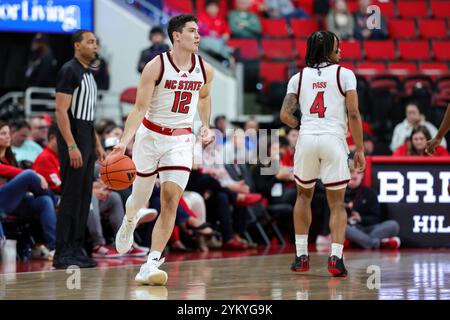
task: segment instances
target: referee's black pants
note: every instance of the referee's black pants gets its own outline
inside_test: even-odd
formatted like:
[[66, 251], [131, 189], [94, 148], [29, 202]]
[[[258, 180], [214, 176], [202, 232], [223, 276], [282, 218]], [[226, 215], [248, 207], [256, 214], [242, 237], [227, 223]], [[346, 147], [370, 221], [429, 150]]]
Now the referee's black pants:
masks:
[[94, 167], [96, 159], [96, 144], [95, 131], [93, 122], [71, 119], [71, 128], [73, 136], [81, 153], [83, 161], [83, 166], [76, 169], [70, 166], [70, 161], [67, 144], [59, 133], [58, 136], [58, 151], [60, 162], [61, 184], [61, 198], [60, 207], [57, 220], [56, 241], [56, 248], [55, 257], [70, 256], [79, 255], [84, 245], [84, 240], [86, 229], [92, 194], [92, 188], [94, 176]]

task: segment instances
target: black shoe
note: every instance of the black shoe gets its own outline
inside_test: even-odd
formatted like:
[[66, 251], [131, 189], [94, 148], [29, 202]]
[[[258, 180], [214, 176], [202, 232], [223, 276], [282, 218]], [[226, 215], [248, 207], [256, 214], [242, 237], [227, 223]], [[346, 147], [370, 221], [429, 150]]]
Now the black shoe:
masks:
[[295, 272], [305, 272], [309, 271], [309, 255], [302, 255], [299, 257], [295, 256], [295, 261], [293, 262], [291, 266], [291, 270]]
[[53, 262], [53, 267], [57, 269], [66, 269], [69, 267], [74, 266], [81, 267], [80, 265], [80, 261], [75, 258], [76, 257], [70, 256], [61, 256], [57, 257], [54, 257]]
[[337, 256], [333, 255], [328, 258], [328, 270], [333, 276], [338, 277], [346, 277], [348, 272], [347, 271], [344, 264], [343, 258], [338, 258]]
[[84, 255], [83, 251], [80, 249], [75, 249], [74, 252], [74, 258], [79, 261], [80, 264], [80, 268], [93, 268], [97, 266], [97, 262], [94, 260]]

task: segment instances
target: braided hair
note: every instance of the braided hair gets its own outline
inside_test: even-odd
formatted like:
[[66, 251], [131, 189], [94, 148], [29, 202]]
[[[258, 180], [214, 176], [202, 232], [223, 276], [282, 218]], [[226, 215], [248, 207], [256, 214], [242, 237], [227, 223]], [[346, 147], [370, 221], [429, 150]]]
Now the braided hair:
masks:
[[331, 64], [334, 63], [330, 58], [333, 52], [335, 38], [339, 48], [339, 40], [337, 36], [333, 32], [325, 31], [317, 31], [310, 35], [307, 41], [307, 47], [305, 61], [307, 66], [312, 68], [317, 67], [320, 63], [327, 62]]

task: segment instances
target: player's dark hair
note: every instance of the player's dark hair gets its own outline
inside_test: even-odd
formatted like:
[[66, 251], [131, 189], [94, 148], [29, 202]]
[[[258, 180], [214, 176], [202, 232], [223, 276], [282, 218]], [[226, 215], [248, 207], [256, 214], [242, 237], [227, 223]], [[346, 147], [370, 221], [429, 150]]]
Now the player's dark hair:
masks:
[[179, 32], [181, 33], [183, 28], [187, 22], [192, 22], [190, 21], [197, 23], [198, 19], [194, 16], [193, 15], [181, 14], [183, 15], [176, 16], [170, 19], [168, 26], [168, 32], [169, 38], [172, 44], [173, 44], [173, 32]]
[[92, 32], [84, 29], [79, 29], [81, 30], [77, 30], [74, 34], [73, 32], [72, 38], [72, 42], [74, 46], [76, 42], [82, 42], [84, 33]]
[[339, 40], [337, 36], [333, 32], [325, 31], [317, 31], [310, 35], [307, 41], [307, 47], [305, 60], [306, 66], [311, 67], [315, 67], [321, 63], [326, 62], [333, 63], [330, 58], [333, 52], [334, 42], [336, 39], [338, 48], [339, 46]]

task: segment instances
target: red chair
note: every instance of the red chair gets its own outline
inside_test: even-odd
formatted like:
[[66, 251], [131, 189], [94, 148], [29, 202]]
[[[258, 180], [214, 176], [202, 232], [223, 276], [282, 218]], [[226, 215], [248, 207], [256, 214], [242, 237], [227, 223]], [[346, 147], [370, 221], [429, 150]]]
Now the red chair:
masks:
[[390, 2], [379, 2], [373, 3], [381, 8], [380, 9], [380, 10], [383, 16], [389, 19], [390, 18], [395, 18], [397, 15], [396, 9], [393, 1], [388, 1]]
[[404, 38], [412, 39], [417, 37], [416, 26], [415, 28], [414, 20], [410, 19], [395, 19], [393, 20], [389, 20], [388, 24], [388, 28], [390, 36], [391, 37], [395, 39], [406, 39]]
[[307, 46], [307, 42], [303, 40], [296, 40], [295, 42], [295, 46], [297, 54], [297, 57], [301, 58], [299, 59], [304, 59], [306, 55]]
[[286, 19], [262, 19], [261, 21], [262, 29], [262, 33], [264, 36], [271, 37], [287, 37], [289, 36]]
[[419, 20], [419, 32], [422, 37], [427, 39], [432, 38], [436, 39], [437, 38], [446, 38], [448, 35], [446, 24], [445, 20], [441, 19], [421, 19], [423, 20]]
[[450, 61], [450, 41], [434, 41], [432, 44], [433, 51], [437, 60], [440, 61]]
[[428, 11], [427, 2], [425, 1], [402, 1], [397, 4], [398, 8], [399, 14], [402, 18], [411, 18], [424, 17], [428, 17]]
[[296, 38], [306, 38], [310, 36], [310, 34], [314, 32], [319, 30], [318, 21], [313, 19], [292, 19], [291, 22], [291, 26], [293, 34]]
[[306, 11], [307, 14], [311, 16], [313, 15], [313, 6], [314, 0], [298, 0], [296, 1], [297, 7], [301, 8]]
[[359, 62], [357, 68], [356, 73], [358, 74], [369, 78], [373, 76], [386, 73], [386, 68], [385, 63], [381, 62]]
[[425, 75], [430, 76], [433, 80], [436, 78], [449, 72], [448, 65], [447, 63], [437, 62], [423, 62], [419, 64], [419, 70]]
[[267, 59], [292, 59], [294, 54], [293, 47], [293, 41], [289, 39], [285, 40], [281, 40], [263, 39], [262, 42], [263, 57]]
[[431, 59], [430, 55], [430, 51], [428, 41], [424, 40], [417, 41], [399, 41], [398, 46], [400, 54], [400, 58], [403, 60], [429, 60]]
[[340, 41], [339, 46], [341, 50], [341, 57], [345, 60], [358, 60], [363, 58], [361, 47], [361, 43], [358, 41]]
[[359, 5], [358, 1], [352, 0], [348, 0], [347, 3], [347, 7], [351, 14], [352, 13], [353, 13], [359, 10]]
[[282, 82], [288, 80], [288, 73], [289, 63], [284, 63], [270, 62], [264, 61], [260, 63], [259, 74], [260, 81], [263, 83], [263, 87], [266, 89], [268, 88], [270, 83], [275, 82]]
[[163, 3], [163, 11], [165, 12], [182, 14], [180, 13], [193, 13], [194, 9], [193, 6], [192, 1], [186, 1], [172, 0], [164, 0]]
[[396, 57], [394, 42], [392, 40], [378, 41], [374, 41], [368, 40], [370, 41], [365, 41], [365, 47], [366, 55], [367, 59], [372, 60], [394, 60]]
[[353, 71], [354, 73], [356, 69], [356, 66], [354, 62], [349, 61], [345, 61], [338, 64], [343, 67], [344, 67]]
[[[134, 105], [136, 99], [137, 91], [137, 87], [130, 87], [126, 89], [120, 94], [119, 100], [119, 104], [121, 116], [122, 120], [125, 120], [128, 114], [131, 109], [131, 105]], [[128, 105], [128, 108], [125, 106]]]
[[250, 60], [259, 59], [261, 55], [260, 54], [257, 40], [255, 39], [231, 39], [226, 43], [231, 47], [237, 49], [239, 49], [239, 57], [245, 60]]
[[388, 66], [389, 73], [398, 76], [399, 78], [411, 75], [417, 73], [417, 67], [416, 63], [410, 62], [390, 62]]
[[432, 16], [436, 18], [449, 18], [450, 16], [450, 1], [430, 1]]

